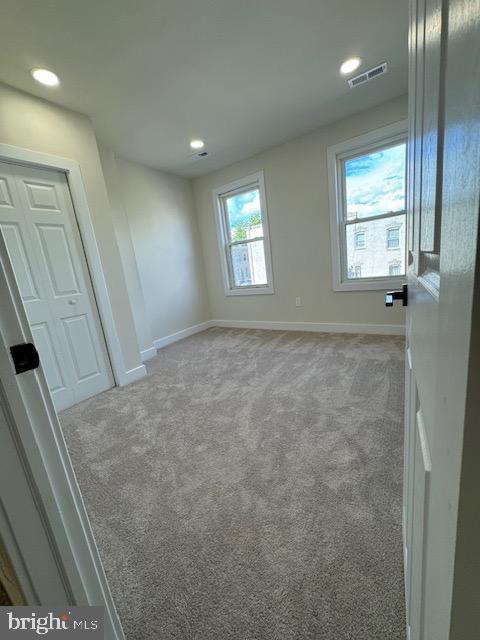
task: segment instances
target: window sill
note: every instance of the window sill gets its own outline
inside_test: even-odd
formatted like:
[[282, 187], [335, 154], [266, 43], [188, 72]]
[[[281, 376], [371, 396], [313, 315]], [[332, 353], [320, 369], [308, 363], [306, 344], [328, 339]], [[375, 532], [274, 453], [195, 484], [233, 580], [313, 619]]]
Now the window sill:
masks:
[[273, 294], [274, 292], [273, 286], [267, 286], [263, 287], [247, 287], [240, 289], [229, 289], [225, 290], [225, 296], [241, 296], [254, 295], [269, 294]]
[[381, 279], [359, 279], [359, 281], [350, 280], [343, 282], [335, 283], [333, 289], [338, 292], [351, 291], [388, 290], [400, 287], [405, 281], [406, 275], [401, 276], [389, 277]]

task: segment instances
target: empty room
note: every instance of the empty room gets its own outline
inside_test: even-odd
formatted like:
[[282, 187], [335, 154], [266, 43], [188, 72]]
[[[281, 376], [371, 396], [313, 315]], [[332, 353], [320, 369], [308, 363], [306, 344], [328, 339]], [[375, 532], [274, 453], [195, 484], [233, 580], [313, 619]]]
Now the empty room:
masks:
[[478, 429], [479, 346], [480, 0], [336, 0], [241, 0], [3, 0], [0, 42], [0, 638], [71, 634], [111, 640], [353, 640], [474, 640], [480, 626], [478, 603], [480, 596]]

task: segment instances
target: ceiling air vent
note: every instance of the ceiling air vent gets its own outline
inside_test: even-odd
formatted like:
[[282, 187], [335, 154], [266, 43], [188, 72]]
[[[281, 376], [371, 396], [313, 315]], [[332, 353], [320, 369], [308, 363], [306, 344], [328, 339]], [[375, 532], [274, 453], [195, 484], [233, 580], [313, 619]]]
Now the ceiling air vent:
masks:
[[198, 161], [196, 160], [202, 159], [208, 156], [208, 151], [204, 150], [197, 152], [190, 156], [190, 158], [194, 161]]
[[359, 85], [367, 82], [383, 74], [387, 73], [388, 67], [386, 62], [381, 64], [348, 80], [349, 88], [353, 88]]

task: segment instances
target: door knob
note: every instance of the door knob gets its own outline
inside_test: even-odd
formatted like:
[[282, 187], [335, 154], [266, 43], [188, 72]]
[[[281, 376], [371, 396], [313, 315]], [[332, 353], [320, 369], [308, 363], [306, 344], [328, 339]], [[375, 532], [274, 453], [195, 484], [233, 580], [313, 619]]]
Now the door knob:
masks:
[[385, 306], [389, 307], [393, 307], [394, 300], [402, 300], [402, 306], [408, 306], [408, 284], [403, 284], [401, 290], [387, 291], [385, 299]]
[[73, 305], [75, 305], [77, 302], [78, 301], [74, 299], [70, 299], [68, 302], [68, 304]]

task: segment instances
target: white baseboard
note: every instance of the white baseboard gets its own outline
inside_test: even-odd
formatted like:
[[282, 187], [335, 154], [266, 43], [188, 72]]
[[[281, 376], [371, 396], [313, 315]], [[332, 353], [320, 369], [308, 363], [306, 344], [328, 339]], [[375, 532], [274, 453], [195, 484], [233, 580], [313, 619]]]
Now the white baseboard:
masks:
[[143, 363], [147, 361], [156, 356], [157, 352], [157, 350], [153, 345], [152, 347], [141, 351], [140, 352], [141, 359]]
[[131, 383], [136, 381], [142, 378], [146, 375], [147, 371], [146, 372], [146, 368], [143, 364], [128, 371], [125, 371], [120, 382], [120, 386], [124, 386]]
[[[405, 335], [405, 325], [374, 324], [330, 323], [271, 321], [229, 320], [210, 320], [187, 328], [164, 337], [153, 340], [153, 347], [140, 351], [142, 363], [154, 357], [159, 349], [212, 327], [259, 329], [289, 331], [367, 334], [390, 335]], [[146, 375], [146, 369], [143, 364], [124, 373], [120, 382], [120, 387], [140, 379]]]
[[212, 327], [264, 329], [287, 331], [298, 331], [342, 333], [391, 335], [405, 335], [405, 325], [371, 324], [333, 323], [295, 322], [273, 321], [210, 320], [190, 327], [153, 341], [153, 347], [141, 352], [142, 360], [144, 362], [154, 356], [158, 350], [171, 344]]
[[333, 323], [297, 322], [273, 321], [251, 321], [247, 320], [243, 321], [231, 320], [212, 320], [210, 326], [233, 328], [265, 329], [287, 331], [297, 331], [339, 333], [367, 334], [390, 335], [405, 335], [405, 325], [375, 324]]
[[192, 335], [203, 331], [215, 325], [212, 321], [207, 321], [187, 328], [169, 335], [155, 340], [153, 342], [154, 348], [158, 350], [168, 345], [183, 339]]

